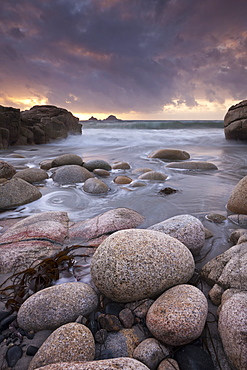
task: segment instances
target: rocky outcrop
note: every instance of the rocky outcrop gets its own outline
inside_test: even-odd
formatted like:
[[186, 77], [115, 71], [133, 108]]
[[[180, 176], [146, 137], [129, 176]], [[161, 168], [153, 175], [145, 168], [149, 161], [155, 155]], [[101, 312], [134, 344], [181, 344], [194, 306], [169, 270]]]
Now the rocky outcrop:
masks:
[[247, 139], [247, 100], [245, 100], [235, 105], [230, 107], [224, 118], [224, 128], [225, 138], [231, 140], [242, 140], [246, 141]]
[[20, 109], [16, 109], [11, 107], [8, 107], [0, 106], [0, 149], [5, 149], [10, 145], [11, 145], [15, 144], [18, 139], [20, 135]]
[[0, 149], [6, 149], [8, 146], [13, 145], [42, 144], [50, 142], [56, 139], [66, 138], [70, 134], [80, 134], [82, 125], [79, 122], [79, 118], [74, 117], [71, 112], [70, 112], [65, 109], [50, 105], [36, 105], [30, 109], [22, 112], [18, 109], [0, 106]]

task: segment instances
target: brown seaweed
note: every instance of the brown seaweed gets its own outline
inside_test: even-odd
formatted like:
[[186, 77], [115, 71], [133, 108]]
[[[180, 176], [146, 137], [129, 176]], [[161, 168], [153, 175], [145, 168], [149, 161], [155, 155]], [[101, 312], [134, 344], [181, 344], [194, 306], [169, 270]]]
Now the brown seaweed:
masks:
[[[58, 280], [62, 271], [70, 271], [75, 265], [76, 261], [76, 257], [85, 258], [90, 256], [85, 254], [80, 254], [76, 255], [72, 253], [75, 251], [73, 250], [84, 247], [80, 245], [74, 245], [70, 247], [67, 247], [53, 256], [54, 257], [47, 258], [38, 263], [34, 263], [28, 268], [22, 271], [13, 274], [0, 285], [0, 297], [5, 303], [6, 308], [18, 311], [22, 303], [33, 294], [43, 289], [52, 285], [57, 280]], [[5, 285], [10, 283], [10, 285]]]

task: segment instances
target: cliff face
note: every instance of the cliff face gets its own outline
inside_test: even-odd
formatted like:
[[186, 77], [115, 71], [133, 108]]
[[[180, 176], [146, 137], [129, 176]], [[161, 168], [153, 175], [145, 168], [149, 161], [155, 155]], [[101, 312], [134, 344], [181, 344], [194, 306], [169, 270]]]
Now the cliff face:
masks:
[[9, 145], [44, 144], [50, 142], [56, 139], [66, 138], [70, 134], [81, 134], [82, 125], [79, 122], [79, 118], [77, 118], [70, 112], [65, 109], [50, 105], [36, 105], [30, 109], [22, 112], [18, 109], [0, 106], [0, 149], [6, 149]]
[[224, 127], [225, 137], [226, 139], [239, 140], [247, 141], [247, 100], [245, 100], [235, 105], [230, 107], [224, 119]]

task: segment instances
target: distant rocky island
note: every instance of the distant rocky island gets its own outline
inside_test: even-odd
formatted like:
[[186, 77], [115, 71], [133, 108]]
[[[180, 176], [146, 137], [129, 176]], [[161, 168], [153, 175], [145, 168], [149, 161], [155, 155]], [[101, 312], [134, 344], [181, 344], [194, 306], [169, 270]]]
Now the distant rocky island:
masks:
[[106, 119], [100, 120], [98, 119], [93, 116], [88, 119], [89, 122], [122, 122], [122, 120], [117, 118], [115, 115], [109, 115]]

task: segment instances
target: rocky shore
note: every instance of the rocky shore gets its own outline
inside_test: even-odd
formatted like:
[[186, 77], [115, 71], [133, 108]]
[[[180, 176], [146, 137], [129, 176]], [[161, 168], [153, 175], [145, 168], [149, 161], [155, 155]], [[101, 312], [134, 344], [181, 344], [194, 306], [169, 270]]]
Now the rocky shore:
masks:
[[[188, 214], [177, 215], [144, 229], [142, 225], [144, 221], [144, 216], [129, 208], [115, 208], [84, 221], [72, 221], [66, 212], [43, 212], [12, 222], [5, 220], [0, 221], [0, 271], [2, 279], [10, 278], [1, 286], [0, 335], [0, 345], [1, 369], [29, 370], [38, 369], [144, 369], [198, 369], [241, 370], [247, 368], [246, 331], [247, 309], [247, 259], [247, 208], [246, 197], [247, 177], [243, 177], [229, 196], [228, 206], [228, 220], [236, 226], [230, 238], [232, 246], [226, 251], [205, 264], [199, 271], [196, 267], [196, 257], [203, 253], [205, 242], [211, 235], [198, 218]], [[42, 196], [37, 186], [50, 176], [57, 185], [83, 183], [83, 190], [94, 197], [110, 191], [103, 178], [112, 177], [116, 187], [123, 186], [141, 187], [155, 181], [164, 182], [167, 177], [162, 173], [146, 168], [130, 169], [128, 162], [109, 163], [99, 158], [84, 163], [80, 156], [71, 153], [41, 162], [40, 167], [18, 170], [6, 162], [0, 162], [0, 209], [4, 211], [32, 201]], [[214, 171], [218, 168], [211, 162], [190, 161], [190, 154], [185, 151], [162, 148], [149, 154], [150, 158], [166, 159], [168, 167]], [[207, 217], [213, 223], [223, 222], [227, 218], [221, 214], [212, 214]], [[164, 188], [164, 192], [169, 195], [177, 189]], [[116, 176], [112, 169], [128, 171]], [[211, 332], [212, 312], [215, 312], [214, 328]]]

